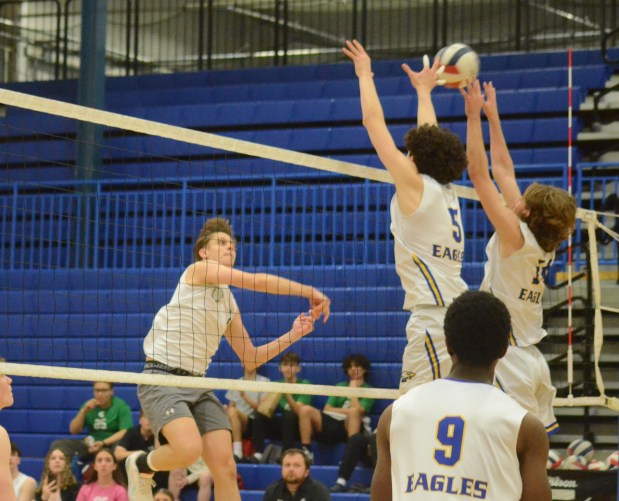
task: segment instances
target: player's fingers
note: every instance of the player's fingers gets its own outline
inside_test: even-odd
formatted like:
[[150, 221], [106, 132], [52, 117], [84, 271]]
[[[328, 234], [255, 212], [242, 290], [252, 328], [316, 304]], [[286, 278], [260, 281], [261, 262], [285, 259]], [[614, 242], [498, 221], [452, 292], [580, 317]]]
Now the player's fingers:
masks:
[[446, 81], [442, 79], [440, 79], [436, 81], [437, 85], [441, 86], [444, 85], [445, 85]]
[[323, 315], [324, 315], [323, 319], [323, 323], [326, 323], [330, 315], [330, 302], [323, 311]]
[[405, 63], [404, 62], [401, 66], [404, 71], [409, 77], [409, 78], [413, 78], [415, 76], [415, 72], [411, 69], [409, 65]]
[[427, 54], [426, 53], [423, 57], [423, 65], [424, 69], [429, 68], [430, 66], [429, 62], [429, 58]]
[[443, 74], [445, 70], [445, 66], [443, 65], [441, 65], [436, 71], [437, 76], [439, 76]]

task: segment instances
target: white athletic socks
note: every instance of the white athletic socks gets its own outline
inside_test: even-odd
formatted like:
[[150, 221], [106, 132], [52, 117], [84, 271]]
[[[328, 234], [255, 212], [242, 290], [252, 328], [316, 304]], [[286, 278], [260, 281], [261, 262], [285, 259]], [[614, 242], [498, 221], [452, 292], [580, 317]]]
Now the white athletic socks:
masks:
[[243, 457], [243, 453], [242, 442], [240, 441], [237, 441], [233, 442], [233, 452], [236, 457], [240, 459], [244, 458]]

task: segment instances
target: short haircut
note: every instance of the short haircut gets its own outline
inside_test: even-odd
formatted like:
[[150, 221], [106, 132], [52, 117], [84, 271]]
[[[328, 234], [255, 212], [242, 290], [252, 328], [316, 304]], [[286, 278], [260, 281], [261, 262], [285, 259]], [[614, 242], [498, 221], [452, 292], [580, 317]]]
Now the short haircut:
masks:
[[290, 351], [284, 354], [281, 358], [279, 364], [280, 366], [285, 364], [296, 365], [300, 365], [300, 358], [299, 356], [296, 352]]
[[507, 307], [497, 298], [488, 292], [476, 291], [467, 291], [455, 299], [447, 310], [444, 322], [444, 329], [447, 345], [460, 361], [467, 365], [477, 367], [488, 367], [496, 360], [504, 355], [508, 347], [511, 328], [511, 319]]
[[409, 130], [405, 137], [405, 145], [415, 164], [419, 173], [427, 175], [443, 185], [453, 182], [461, 178], [467, 166], [467, 160], [465, 148], [457, 135], [450, 130], [433, 125], [427, 124]]
[[109, 385], [109, 388], [112, 389], [114, 388], [114, 384], [113, 382], [101, 381], [94, 381], [93, 384], [93, 388], [95, 384], [105, 384]]
[[293, 448], [289, 448], [282, 453], [279, 460], [279, 464], [283, 464], [284, 458], [289, 455], [300, 454], [304, 459], [305, 465], [308, 470], [312, 464], [312, 460], [309, 456], [303, 449]]
[[521, 217], [533, 234], [541, 248], [546, 252], [552, 252], [564, 241], [568, 238], [575, 226], [577, 205], [574, 197], [564, 190], [553, 186], [548, 186], [533, 182], [526, 190], [523, 196], [524, 201], [529, 211], [528, 215]]
[[13, 442], [11, 440], [10, 444], [11, 450], [11, 455], [16, 455], [19, 457], [21, 457], [21, 451], [17, 445]]
[[347, 371], [353, 364], [364, 369], [366, 372], [365, 378], [367, 378], [371, 369], [371, 364], [369, 360], [365, 355], [356, 353], [347, 355], [343, 360], [342, 367], [345, 373], [347, 373]]
[[218, 217], [207, 220], [201, 229], [197, 238], [194, 244], [193, 250], [194, 262], [197, 262], [203, 260], [200, 256], [199, 251], [206, 246], [209, 239], [212, 234], [220, 232], [229, 235], [232, 240], [233, 234], [232, 228], [228, 220]]

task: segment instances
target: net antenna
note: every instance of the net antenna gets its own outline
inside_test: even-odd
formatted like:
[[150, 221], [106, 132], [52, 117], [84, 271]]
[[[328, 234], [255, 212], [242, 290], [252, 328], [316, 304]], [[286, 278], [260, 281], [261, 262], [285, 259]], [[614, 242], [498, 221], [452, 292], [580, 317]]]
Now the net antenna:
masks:
[[[567, 290], [567, 301], [568, 323], [567, 321], [568, 337], [567, 367], [568, 399], [573, 397], [573, 295], [573, 291], [572, 232], [568, 238], [567, 257], [568, 261], [567, 276], [568, 281]], [[568, 48], [568, 158], [567, 189], [568, 193], [572, 196], [572, 143], [573, 137], [572, 96], [572, 48]]]

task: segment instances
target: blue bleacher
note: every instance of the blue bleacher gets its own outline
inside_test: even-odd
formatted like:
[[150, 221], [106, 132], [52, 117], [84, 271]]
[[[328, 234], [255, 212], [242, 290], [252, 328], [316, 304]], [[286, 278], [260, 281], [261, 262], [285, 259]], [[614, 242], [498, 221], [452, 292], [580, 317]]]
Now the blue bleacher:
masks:
[[[249, 271], [266, 270], [322, 288], [333, 300], [332, 318], [294, 346], [303, 358], [302, 376], [317, 384], [331, 384], [344, 378], [340, 360], [351, 351], [366, 353], [374, 363], [369, 382], [376, 387], [397, 388], [408, 312], [402, 310], [403, 294], [393, 266], [393, 247], [389, 231], [389, 204], [394, 187], [377, 183], [344, 182], [339, 175], [268, 160], [224, 155], [219, 150], [142, 135], [106, 133], [103, 154], [105, 183], [97, 186], [98, 213], [92, 213], [96, 269], [71, 268], [69, 247], [36, 245], [72, 233], [73, 208], [83, 199], [72, 169], [76, 158], [75, 121], [9, 107], [0, 124], [3, 191], [0, 195], [0, 217], [4, 233], [29, 242], [16, 248], [0, 247], [0, 262], [39, 263], [40, 270], [5, 270], [0, 275], [0, 330], [12, 336], [0, 338], [0, 353], [12, 362], [137, 372], [143, 367], [142, 342], [156, 311], [169, 299], [189, 255], [186, 234], [198, 228], [206, 215], [218, 213], [230, 218], [242, 241], [237, 262]], [[243, 140], [327, 156], [334, 159], [383, 169], [361, 124], [358, 85], [351, 63], [114, 78], [106, 80], [106, 109], [167, 124], [204, 130]], [[495, 83], [506, 137], [514, 161], [526, 184], [535, 180], [558, 185], [564, 184], [567, 159], [567, 57], [564, 51], [547, 53], [482, 56], [481, 79]], [[0, 421], [23, 450], [22, 470], [40, 478], [43, 457], [53, 440], [68, 436], [68, 425], [79, 405], [92, 395], [90, 382], [14, 377], [15, 405], [0, 414]], [[245, 325], [255, 345], [287, 331], [297, 312], [308, 309], [304, 300], [234, 290]], [[417, 101], [399, 61], [374, 61], [373, 67], [386, 118], [398, 146], [415, 119]], [[467, 236], [462, 277], [475, 289], [483, 274], [485, 244], [492, 229], [483, 213], [463, 207], [462, 217]], [[574, 51], [573, 102], [576, 112], [591, 89], [603, 88], [610, 72], [596, 51]], [[466, 128], [462, 99], [457, 91], [439, 88], [432, 95], [440, 122], [465, 140]], [[262, 500], [262, 489], [281, 473], [277, 465], [238, 465], [247, 487], [243, 500]], [[8, 87], [19, 91], [75, 103], [77, 94], [76, 81], [20, 83]], [[317, 462], [311, 473], [328, 485], [334, 483], [342, 448], [313, 447]], [[217, 378], [239, 378], [239, 360], [224, 341], [206, 376]], [[118, 385], [115, 390], [136, 412], [139, 406], [134, 385]], [[124, 246], [125, 236], [118, 235], [119, 221], [125, 221], [126, 233], [151, 244]], [[281, 378], [276, 359], [264, 365], [261, 372], [273, 380]], [[370, 483], [371, 471], [359, 467], [350, 482]], [[389, 401], [378, 399], [370, 416], [374, 425]], [[338, 494], [334, 501], [367, 500], [368, 495]], [[14, 183], [23, 181], [18, 197], [13, 197]], [[326, 397], [315, 396], [314, 405], [323, 406]], [[574, 120], [574, 135], [583, 127], [581, 121]], [[197, 179], [206, 185], [186, 188]], [[48, 193], [38, 193], [37, 186], [49, 187]], [[420, 68], [420, 59], [408, 63]]]

